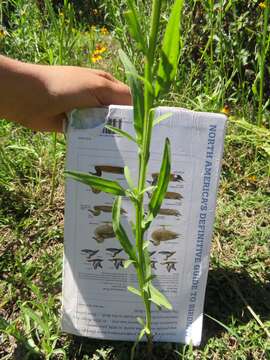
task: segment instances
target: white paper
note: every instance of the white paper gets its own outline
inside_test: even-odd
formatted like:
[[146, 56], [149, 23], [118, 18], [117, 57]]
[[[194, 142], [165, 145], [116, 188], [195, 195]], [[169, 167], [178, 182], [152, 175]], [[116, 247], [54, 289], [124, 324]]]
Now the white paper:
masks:
[[[157, 276], [154, 283], [167, 297], [173, 306], [173, 311], [159, 310], [153, 306], [153, 325], [154, 341], [179, 342], [199, 345], [201, 340], [204, 298], [207, 278], [210, 248], [215, 210], [216, 198], [223, 147], [226, 117], [220, 114], [200, 113], [178, 108], [162, 108], [157, 109], [156, 116], [169, 112], [173, 115], [153, 128], [153, 135], [147, 181], [150, 185], [154, 183], [159, 170], [166, 136], [170, 139], [172, 154], [172, 175], [168, 190], [167, 197], [163, 203], [161, 212], [154, 221], [147, 233], [146, 237], [151, 243], [149, 249], [152, 261], [153, 273]], [[66, 183], [64, 275], [63, 290], [63, 308], [62, 327], [64, 331], [82, 336], [112, 340], [134, 340], [141, 329], [135, 318], [145, 314], [139, 297], [127, 291], [127, 286], [131, 285], [137, 287], [136, 277], [131, 265], [128, 269], [123, 269], [123, 261], [127, 258], [113, 234], [111, 224], [111, 208], [114, 198], [108, 194], [93, 192], [88, 186], [67, 178]], [[112, 106], [108, 109], [88, 109], [87, 114], [80, 112], [69, 122], [68, 131], [67, 169], [100, 175], [108, 179], [117, 180], [123, 187], [127, 187], [123, 172], [124, 165], [128, 165], [135, 183], [137, 179], [137, 149], [135, 144], [124, 138], [102, 129], [105, 121], [134, 135], [132, 120], [133, 112], [131, 107], [121, 106]], [[133, 238], [130, 223], [134, 218], [132, 206], [128, 198], [123, 198], [122, 206], [123, 210], [122, 223], [133, 242]], [[146, 211], [148, 199], [149, 193], [145, 200]]]

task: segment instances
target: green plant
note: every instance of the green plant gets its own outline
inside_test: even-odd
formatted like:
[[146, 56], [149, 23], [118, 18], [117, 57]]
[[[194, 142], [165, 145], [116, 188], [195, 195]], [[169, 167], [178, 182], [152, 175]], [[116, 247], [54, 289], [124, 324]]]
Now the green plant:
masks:
[[[128, 290], [141, 297], [145, 308], [145, 319], [137, 318], [142, 329], [134, 346], [132, 356], [133, 357], [136, 344], [145, 334], [148, 340], [148, 350], [150, 355], [152, 351], [152, 339], [151, 304], [171, 309], [171, 305], [166, 298], [152, 283], [153, 278], [148, 250], [149, 243], [144, 239], [145, 233], [158, 213], [165, 195], [169, 181], [171, 167], [170, 140], [166, 139], [162, 161], [157, 185], [146, 189], [146, 178], [150, 152], [152, 129], [156, 124], [168, 118], [170, 114], [154, 119], [154, 109], [159, 103], [160, 94], [168, 89], [176, 74], [179, 59], [180, 43], [180, 22], [183, 4], [183, 0], [176, 0], [172, 8], [161, 47], [159, 45], [159, 30], [162, 0], [154, 0], [152, 4], [150, 31], [149, 39], [144, 37], [141, 26], [141, 19], [135, 1], [128, 0], [128, 11], [124, 14], [131, 35], [138, 49], [143, 53], [145, 62], [144, 71], [144, 76], [140, 76], [126, 54], [120, 49], [120, 56], [125, 68], [128, 79], [132, 90], [134, 107], [134, 127], [136, 134], [135, 138], [121, 130], [108, 126], [111, 130], [137, 143], [139, 164], [138, 171], [138, 182], [136, 187], [131, 177], [129, 169], [125, 167], [125, 176], [130, 189], [123, 189], [117, 182], [104, 179], [91, 175], [67, 171], [68, 175], [77, 180], [103, 191], [117, 196], [114, 203], [112, 215], [114, 231], [121, 245], [129, 257], [126, 266], [133, 265], [137, 274], [139, 290], [129, 286]], [[121, 196], [128, 196], [135, 208], [136, 216], [134, 228], [135, 247], [128, 237], [120, 221]], [[152, 191], [151, 199], [148, 205], [148, 213], [144, 213], [144, 198], [146, 191]], [[158, 57], [159, 61], [154, 60]]]
[[261, 37], [261, 49], [259, 59], [259, 93], [258, 114], [257, 125], [260, 126], [262, 125], [263, 115], [264, 109], [263, 102], [265, 83], [265, 73], [266, 59], [267, 53], [269, 49], [270, 41], [269, 29], [268, 28], [270, 12], [270, 1], [266, 0], [264, 3], [265, 7], [263, 11], [263, 29]]
[[53, 311], [56, 307], [56, 300], [50, 293], [46, 299], [45, 298], [38, 287], [28, 280], [27, 285], [35, 296], [35, 300], [23, 302], [20, 307], [26, 335], [29, 344], [48, 360], [52, 358], [56, 355], [62, 355], [61, 359], [66, 359], [66, 353], [64, 348], [58, 348], [57, 345], [60, 335], [60, 329], [58, 319], [58, 314]]

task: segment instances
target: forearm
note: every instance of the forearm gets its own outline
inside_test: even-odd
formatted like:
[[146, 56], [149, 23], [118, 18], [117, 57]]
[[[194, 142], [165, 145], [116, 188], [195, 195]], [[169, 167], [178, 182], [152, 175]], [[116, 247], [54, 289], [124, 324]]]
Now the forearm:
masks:
[[21, 123], [22, 125], [29, 126], [29, 123], [34, 115], [33, 112], [33, 102], [35, 102], [34, 110], [36, 114], [38, 105], [37, 99], [42, 98], [42, 106], [44, 106], [44, 99], [48, 98], [49, 99], [45, 85], [39, 75], [39, 66], [37, 65], [23, 63], [0, 55], [0, 118], [4, 118]]

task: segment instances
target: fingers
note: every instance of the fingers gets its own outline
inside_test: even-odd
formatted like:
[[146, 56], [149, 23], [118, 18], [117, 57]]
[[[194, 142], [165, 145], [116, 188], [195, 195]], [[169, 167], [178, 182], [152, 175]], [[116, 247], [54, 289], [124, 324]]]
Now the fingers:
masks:
[[104, 80], [102, 88], [98, 91], [95, 94], [97, 98], [102, 105], [107, 106], [112, 104], [117, 105], [131, 105], [132, 103], [131, 93], [129, 87], [121, 82], [120, 81], [116, 81]]
[[108, 105], [112, 104], [119, 105], [131, 105], [132, 101], [131, 97], [131, 93], [129, 87], [120, 81], [115, 78], [109, 73], [99, 70], [96, 71], [96, 74], [108, 80], [109, 82], [105, 83], [105, 91], [99, 95], [100, 94], [97, 94], [100, 102], [104, 105]]
[[95, 73], [97, 75], [106, 79], [114, 82], [118, 82], [118, 80], [114, 78], [111, 74], [101, 70], [91, 69], [91, 72]]

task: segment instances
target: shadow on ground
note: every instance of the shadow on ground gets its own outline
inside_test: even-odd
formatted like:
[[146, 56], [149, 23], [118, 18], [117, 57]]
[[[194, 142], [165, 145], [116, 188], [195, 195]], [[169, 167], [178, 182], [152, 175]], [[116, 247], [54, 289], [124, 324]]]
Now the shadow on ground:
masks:
[[[221, 322], [225, 325], [229, 326], [232, 318], [237, 322], [243, 324], [248, 323], [253, 317], [247, 309], [243, 298], [253, 309], [262, 321], [270, 318], [270, 285], [269, 280], [266, 284], [255, 281], [246, 271], [236, 272], [228, 268], [213, 269], [209, 271], [205, 302], [205, 313]], [[79, 360], [84, 359], [88, 359], [88, 357], [83, 357], [87, 354], [91, 360], [98, 349], [108, 349], [112, 348], [112, 354], [116, 355], [108, 358], [119, 360], [128, 360], [130, 351], [132, 344], [125, 342], [112, 342], [97, 340], [92, 340], [85, 338], [73, 336], [70, 348], [69, 359], [74, 359]], [[205, 346], [207, 342], [210, 338], [220, 336], [222, 332], [226, 331], [222, 326], [205, 316], [204, 320], [203, 337], [201, 348]], [[170, 360], [179, 359], [179, 355], [176, 355], [175, 350], [178, 347], [173, 344], [161, 344], [156, 344], [154, 352], [157, 360]], [[147, 359], [146, 348], [143, 343], [138, 350], [139, 354], [137, 358], [141, 360]], [[242, 297], [238, 294], [236, 289], [240, 290]]]
[[[214, 318], [226, 325], [230, 325], [232, 317], [237, 322], [244, 324], [248, 322], [253, 318], [247, 308], [247, 304], [252, 307], [252, 308], [262, 321], [270, 318], [270, 284], [269, 277], [265, 283], [263, 283], [256, 281], [244, 270], [236, 272], [228, 268], [220, 268], [209, 271], [207, 287], [206, 292], [204, 312]], [[203, 344], [205, 344], [211, 337], [220, 335], [220, 333], [224, 331], [223, 327], [205, 316], [204, 321]]]

